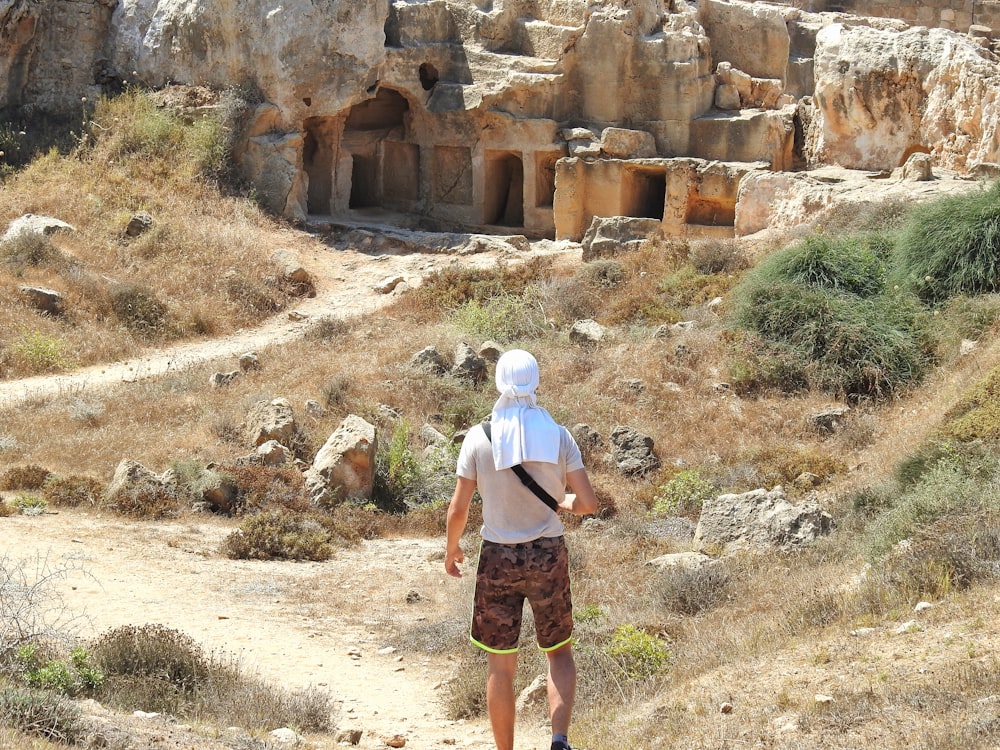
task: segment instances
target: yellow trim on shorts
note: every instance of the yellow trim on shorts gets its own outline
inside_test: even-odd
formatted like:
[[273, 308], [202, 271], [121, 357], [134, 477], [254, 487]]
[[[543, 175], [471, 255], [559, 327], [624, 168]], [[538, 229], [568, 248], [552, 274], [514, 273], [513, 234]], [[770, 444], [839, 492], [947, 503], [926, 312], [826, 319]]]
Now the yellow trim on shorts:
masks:
[[508, 649], [504, 650], [491, 648], [478, 641], [470, 635], [470, 640], [472, 644], [489, 653], [496, 654], [504, 654], [517, 653], [519, 649], [516, 647], [512, 649]]
[[539, 650], [545, 653], [549, 653], [554, 651], [572, 642], [573, 639], [572, 636], [553, 646], [545, 648], [539, 646]]

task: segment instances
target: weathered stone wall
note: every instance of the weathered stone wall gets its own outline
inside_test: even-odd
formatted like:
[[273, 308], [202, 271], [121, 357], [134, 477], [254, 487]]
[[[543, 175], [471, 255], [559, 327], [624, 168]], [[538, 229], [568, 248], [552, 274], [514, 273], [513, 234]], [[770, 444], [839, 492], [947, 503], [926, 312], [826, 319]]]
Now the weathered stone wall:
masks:
[[836, 11], [860, 15], [899, 19], [911, 24], [966, 32], [974, 25], [989, 27], [994, 38], [1000, 37], [1000, 0], [830, 0], [800, 1], [793, 4], [813, 12]]

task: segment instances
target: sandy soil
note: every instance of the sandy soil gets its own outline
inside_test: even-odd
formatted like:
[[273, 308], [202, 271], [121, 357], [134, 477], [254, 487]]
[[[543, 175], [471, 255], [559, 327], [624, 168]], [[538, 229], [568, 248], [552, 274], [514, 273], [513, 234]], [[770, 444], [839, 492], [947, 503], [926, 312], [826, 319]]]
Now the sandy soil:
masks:
[[[24, 560], [27, 570], [73, 568], [51, 587], [63, 600], [50, 613], [79, 616], [72, 629], [84, 639], [121, 625], [161, 624], [192, 636], [208, 653], [217, 649], [240, 657], [244, 667], [287, 688], [321, 686], [331, 690], [338, 708], [338, 729], [363, 730], [360, 748], [387, 747], [386, 740], [401, 736], [409, 748], [491, 748], [486, 722], [448, 721], [442, 700], [443, 682], [450, 673], [446, 657], [427, 658], [390, 649], [395, 634], [447, 611], [463, 611], [455, 602], [468, 595], [467, 582], [450, 579], [442, 570], [442, 539], [382, 539], [339, 551], [333, 560], [323, 563], [231, 561], [218, 553], [219, 544], [236, 523], [207, 516], [174, 521], [133, 522], [71, 509], [39, 516], [15, 516], [0, 520], [0, 555], [11, 562]], [[546, 733], [537, 727], [522, 730], [522, 748], [542, 746]], [[150, 747], [204, 748], [189, 733], [183, 744], [157, 744]], [[332, 738], [311, 737], [312, 747], [334, 747]], [[471, 647], [460, 637], [454, 650]]]

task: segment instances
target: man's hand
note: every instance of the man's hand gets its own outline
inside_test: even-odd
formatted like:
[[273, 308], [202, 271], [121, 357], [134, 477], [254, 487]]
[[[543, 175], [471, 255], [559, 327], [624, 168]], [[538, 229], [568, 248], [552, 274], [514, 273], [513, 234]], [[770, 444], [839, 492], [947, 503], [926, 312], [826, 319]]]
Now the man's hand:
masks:
[[464, 555], [460, 547], [446, 552], [445, 567], [447, 573], [451, 576], [459, 578], [463, 575], [458, 565], [464, 562]]

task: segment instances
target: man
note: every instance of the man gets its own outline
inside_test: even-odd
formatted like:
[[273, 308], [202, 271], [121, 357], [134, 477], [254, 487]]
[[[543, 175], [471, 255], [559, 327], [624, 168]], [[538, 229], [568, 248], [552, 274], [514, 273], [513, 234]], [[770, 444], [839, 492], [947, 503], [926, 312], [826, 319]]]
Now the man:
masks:
[[[539, 378], [537, 361], [523, 349], [503, 353], [496, 365], [496, 385], [500, 395], [493, 408], [488, 435], [482, 424], [474, 426], [464, 439], [457, 465], [457, 485], [447, 513], [446, 573], [459, 578], [464, 557], [460, 544], [468, 519], [470, 503], [477, 488], [483, 501], [482, 545], [477, 574], [471, 641], [487, 652], [488, 668], [486, 691], [488, 711], [497, 750], [513, 750], [515, 718], [514, 680], [524, 599], [532, 606], [538, 644], [548, 659], [548, 696], [552, 734], [551, 750], [571, 750], [567, 738], [576, 687], [576, 668], [570, 644], [573, 624], [567, 556], [562, 524], [557, 514], [518, 477], [513, 468], [523, 464], [525, 472], [554, 500], [559, 510], [581, 515], [594, 513], [599, 507], [578, 447], [568, 430], [555, 422], [545, 409], [538, 406], [535, 393]], [[565, 494], [567, 484], [574, 494]]]

